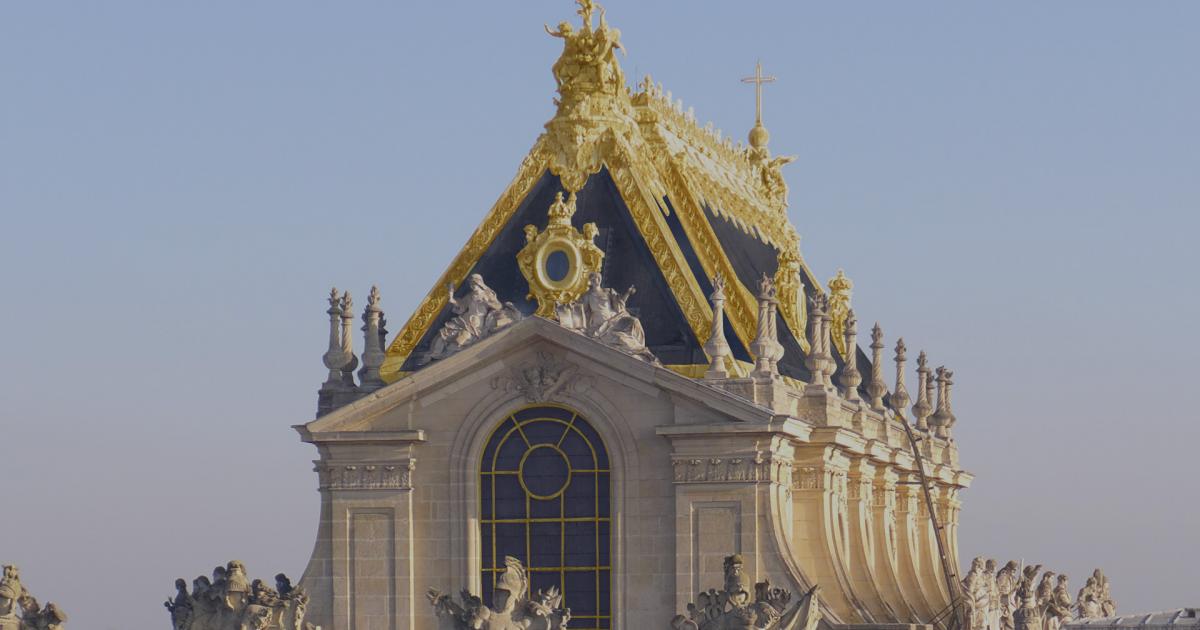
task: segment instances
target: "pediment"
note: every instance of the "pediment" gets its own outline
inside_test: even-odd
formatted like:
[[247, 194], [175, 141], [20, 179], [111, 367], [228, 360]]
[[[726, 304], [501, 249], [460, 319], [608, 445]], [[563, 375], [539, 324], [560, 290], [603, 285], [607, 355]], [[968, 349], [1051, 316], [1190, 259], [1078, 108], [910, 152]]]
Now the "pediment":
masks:
[[553, 402], [558, 395], [589, 386], [599, 379], [605, 379], [633, 392], [652, 397], [667, 396], [692, 408], [704, 410], [707, 416], [732, 422], [769, 422], [777, 418], [777, 413], [743, 398], [660, 366], [653, 365], [562, 327], [558, 323], [534, 316], [526, 319], [445, 359], [437, 361], [361, 399], [297, 428], [308, 439], [311, 435], [356, 432], [400, 431], [405, 428], [390, 426], [380, 419], [402, 405], [424, 407], [438, 403], [438, 399], [458, 394], [470, 388], [486, 387], [534, 402]]

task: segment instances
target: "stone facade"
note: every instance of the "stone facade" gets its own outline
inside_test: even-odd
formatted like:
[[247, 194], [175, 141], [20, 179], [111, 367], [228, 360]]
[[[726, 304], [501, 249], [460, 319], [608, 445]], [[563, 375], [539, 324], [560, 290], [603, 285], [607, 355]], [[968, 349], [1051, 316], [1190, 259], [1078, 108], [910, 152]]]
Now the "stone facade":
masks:
[[[739, 554], [749, 576], [802, 594], [821, 584], [820, 606], [827, 623], [915, 623], [929, 620], [949, 605], [930, 520], [914, 486], [915, 463], [899, 419], [870, 409], [866, 401], [848, 402], [830, 388], [798, 388], [777, 377], [697, 381], [638, 359], [541, 318], [530, 318], [297, 429], [305, 441], [315, 444], [322, 515], [316, 545], [301, 584], [309, 595], [308, 620], [327, 629], [438, 628], [433, 610], [423, 598], [427, 588], [482, 590], [480, 527], [480, 457], [490, 431], [512, 413], [533, 404], [559, 404], [586, 418], [602, 438], [611, 459], [611, 623], [614, 628], [660, 628], [708, 585], [722, 582], [724, 557]], [[951, 550], [956, 549], [958, 494], [972, 477], [948, 464], [934, 464], [928, 472]], [[955, 461], [954, 444], [932, 436], [924, 441], [933, 461]]]

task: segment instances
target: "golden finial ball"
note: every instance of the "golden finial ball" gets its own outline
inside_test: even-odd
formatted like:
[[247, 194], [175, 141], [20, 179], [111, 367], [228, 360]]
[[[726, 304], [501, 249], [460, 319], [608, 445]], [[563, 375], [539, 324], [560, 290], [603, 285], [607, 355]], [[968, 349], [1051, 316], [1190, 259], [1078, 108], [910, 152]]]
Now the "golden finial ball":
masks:
[[760, 124], [756, 124], [751, 130], [749, 134], [749, 142], [752, 148], [765, 148], [769, 141], [769, 134], [766, 128]]

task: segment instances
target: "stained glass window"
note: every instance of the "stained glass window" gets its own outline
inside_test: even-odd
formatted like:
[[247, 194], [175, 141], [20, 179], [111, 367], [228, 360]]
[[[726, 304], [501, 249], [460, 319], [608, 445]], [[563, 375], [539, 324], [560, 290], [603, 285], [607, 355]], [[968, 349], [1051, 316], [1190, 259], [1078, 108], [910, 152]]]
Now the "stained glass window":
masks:
[[503, 420], [492, 433], [482, 454], [480, 488], [483, 598], [490, 604], [496, 579], [504, 569], [504, 556], [518, 557], [529, 570], [531, 594], [554, 585], [564, 594], [563, 606], [571, 609], [573, 629], [611, 629], [610, 475], [608, 455], [599, 434], [578, 414], [563, 407], [539, 406], [521, 410]]

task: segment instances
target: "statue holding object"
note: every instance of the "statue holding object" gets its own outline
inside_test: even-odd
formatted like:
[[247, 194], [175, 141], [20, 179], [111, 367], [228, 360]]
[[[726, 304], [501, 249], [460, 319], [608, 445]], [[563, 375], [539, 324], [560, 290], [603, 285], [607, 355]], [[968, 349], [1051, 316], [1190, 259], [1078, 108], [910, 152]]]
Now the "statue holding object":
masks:
[[556, 316], [562, 326], [599, 341], [606, 345], [658, 366], [659, 362], [646, 346], [644, 330], [640, 321], [627, 310], [627, 301], [637, 290], [632, 286], [623, 294], [602, 286], [602, 274], [593, 271], [588, 278], [588, 289], [577, 301], [556, 307]]

